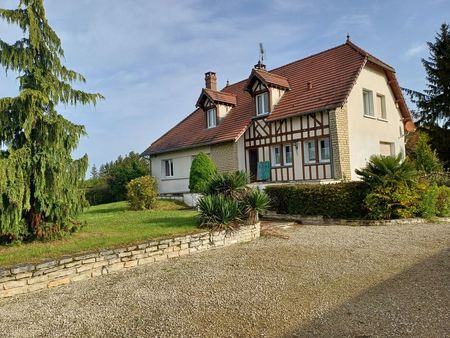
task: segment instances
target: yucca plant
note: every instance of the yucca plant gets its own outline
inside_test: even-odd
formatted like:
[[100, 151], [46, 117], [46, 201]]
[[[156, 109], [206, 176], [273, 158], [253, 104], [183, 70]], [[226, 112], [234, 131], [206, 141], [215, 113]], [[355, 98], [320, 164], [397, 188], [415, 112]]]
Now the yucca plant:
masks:
[[198, 209], [199, 209], [201, 225], [209, 228], [223, 230], [233, 230], [242, 220], [243, 209], [241, 204], [238, 201], [223, 195], [206, 195], [199, 199]]
[[254, 189], [249, 190], [247, 194], [244, 202], [246, 215], [247, 215], [249, 223], [253, 224], [259, 221], [259, 214], [267, 210], [270, 203], [270, 198], [265, 192], [261, 191], [257, 188], [252, 188]]
[[249, 181], [249, 176], [246, 172], [242, 171], [238, 171], [234, 172], [229, 172], [217, 174], [212, 177], [209, 182], [206, 188], [206, 194], [209, 195], [221, 194], [222, 195], [232, 197], [239, 198], [242, 193], [245, 189]]

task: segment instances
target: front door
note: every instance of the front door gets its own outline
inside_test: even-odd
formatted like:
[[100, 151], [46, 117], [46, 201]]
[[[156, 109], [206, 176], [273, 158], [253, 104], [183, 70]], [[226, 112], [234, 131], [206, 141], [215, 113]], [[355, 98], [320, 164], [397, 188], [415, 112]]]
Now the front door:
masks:
[[257, 179], [258, 156], [258, 150], [256, 149], [250, 149], [248, 150], [249, 156], [249, 162], [250, 178], [251, 182], [255, 182]]

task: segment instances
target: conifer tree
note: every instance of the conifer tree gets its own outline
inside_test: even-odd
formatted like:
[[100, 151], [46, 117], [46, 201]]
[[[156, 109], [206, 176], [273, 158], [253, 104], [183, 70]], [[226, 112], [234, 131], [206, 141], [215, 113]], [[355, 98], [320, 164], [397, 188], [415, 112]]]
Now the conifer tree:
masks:
[[416, 104], [418, 109], [413, 113], [417, 123], [422, 126], [441, 127], [445, 129], [450, 129], [450, 28], [447, 23], [443, 23], [440, 28], [440, 31], [435, 38], [434, 42], [427, 42], [430, 53], [429, 59], [421, 59], [427, 75], [427, 89], [422, 93], [411, 90], [405, 89], [406, 93], [411, 97], [412, 102]]
[[81, 185], [87, 169], [87, 156], [76, 160], [72, 160], [71, 153], [77, 147], [80, 136], [85, 134], [84, 127], [70, 122], [56, 111], [57, 105], [95, 104], [103, 96], [77, 90], [72, 87], [73, 82], [86, 82], [83, 76], [65, 67], [61, 61], [64, 55], [60, 39], [50, 26], [46, 18], [43, 0], [20, 0], [17, 9], [0, 9], [0, 18], [11, 24], [19, 25], [25, 37], [11, 45], [0, 39], [0, 64], [6, 71], [10, 70], [19, 74], [20, 91], [17, 97], [0, 98], [0, 141], [1, 145], [0, 162], [0, 240], [14, 240], [26, 238], [36, 238], [64, 231], [73, 230], [74, 218], [82, 209], [85, 203], [84, 192]]

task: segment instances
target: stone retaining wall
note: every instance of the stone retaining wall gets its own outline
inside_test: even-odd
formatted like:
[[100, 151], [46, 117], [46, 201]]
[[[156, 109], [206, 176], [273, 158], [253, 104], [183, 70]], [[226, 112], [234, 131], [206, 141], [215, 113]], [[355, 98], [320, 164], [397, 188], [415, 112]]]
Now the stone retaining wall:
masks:
[[206, 250], [250, 241], [260, 236], [260, 224], [245, 226], [233, 232], [205, 232], [193, 235], [147, 242], [126, 247], [63, 258], [36, 264], [23, 264], [0, 270], [0, 298], [4, 298], [35, 291], [50, 288], [107, 274], [176, 257], [188, 255]]

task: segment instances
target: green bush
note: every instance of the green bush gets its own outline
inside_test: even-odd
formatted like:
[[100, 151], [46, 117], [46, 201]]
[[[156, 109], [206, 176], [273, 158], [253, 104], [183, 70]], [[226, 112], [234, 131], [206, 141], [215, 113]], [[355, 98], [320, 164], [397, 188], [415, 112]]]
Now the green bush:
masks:
[[204, 195], [199, 201], [198, 207], [199, 209], [201, 225], [213, 229], [228, 230], [232, 230], [236, 228], [242, 220], [243, 208], [238, 201], [233, 199], [233, 198], [221, 195]]
[[366, 213], [366, 218], [377, 220], [385, 219], [409, 218], [414, 216], [417, 212], [418, 196], [416, 192], [405, 185], [403, 185], [396, 187], [385, 187], [379, 186], [371, 189], [364, 199], [364, 205]]
[[420, 197], [417, 208], [417, 215], [426, 218], [432, 218], [438, 214], [437, 204], [439, 195], [439, 188], [435, 185], [422, 184], [418, 189]]
[[444, 171], [443, 170], [443, 166], [437, 155], [436, 151], [432, 150], [429, 144], [429, 136], [424, 133], [420, 133], [413, 156], [414, 156], [414, 163], [417, 170], [422, 173], [427, 175]]
[[189, 184], [189, 188], [192, 193], [202, 193], [204, 192], [209, 181], [214, 174], [216, 174], [217, 170], [216, 166], [209, 156], [202, 152], [200, 152], [194, 159], [192, 163], [190, 171]]
[[367, 186], [364, 182], [349, 182], [343, 183], [320, 185], [313, 184], [268, 186], [265, 190], [271, 201], [270, 208], [280, 214], [297, 214], [305, 216], [322, 216], [332, 218], [361, 218], [364, 216], [363, 203]]
[[443, 217], [447, 217], [450, 216], [450, 187], [445, 186], [441, 186], [439, 187], [438, 188], [438, 194], [436, 204], [436, 211], [437, 216]]
[[130, 181], [127, 185], [127, 199], [131, 209], [134, 210], [140, 210], [151, 209], [154, 205], [157, 199], [158, 192], [155, 178], [150, 176], [141, 176], [143, 177], [136, 178]]
[[411, 217], [417, 213], [418, 199], [418, 195], [416, 189], [417, 172], [411, 162], [407, 160], [403, 160], [401, 154], [394, 156], [388, 156], [374, 155], [363, 169], [355, 171], [369, 187], [367, 195], [364, 199], [364, 206], [367, 212], [366, 217], [370, 219], [379, 219], [406, 218]]
[[119, 156], [115, 162], [109, 165], [108, 169], [106, 169], [104, 174], [106, 178], [112, 193], [116, 201], [120, 201], [126, 199], [127, 189], [127, 184], [133, 179], [140, 177], [145, 176], [150, 174], [150, 166], [147, 160], [141, 157], [136, 153], [130, 152], [126, 157]]
[[86, 180], [85, 196], [90, 205], [96, 205], [110, 203], [115, 201], [114, 195], [111, 190], [109, 184], [103, 179], [92, 179], [87, 181]]

